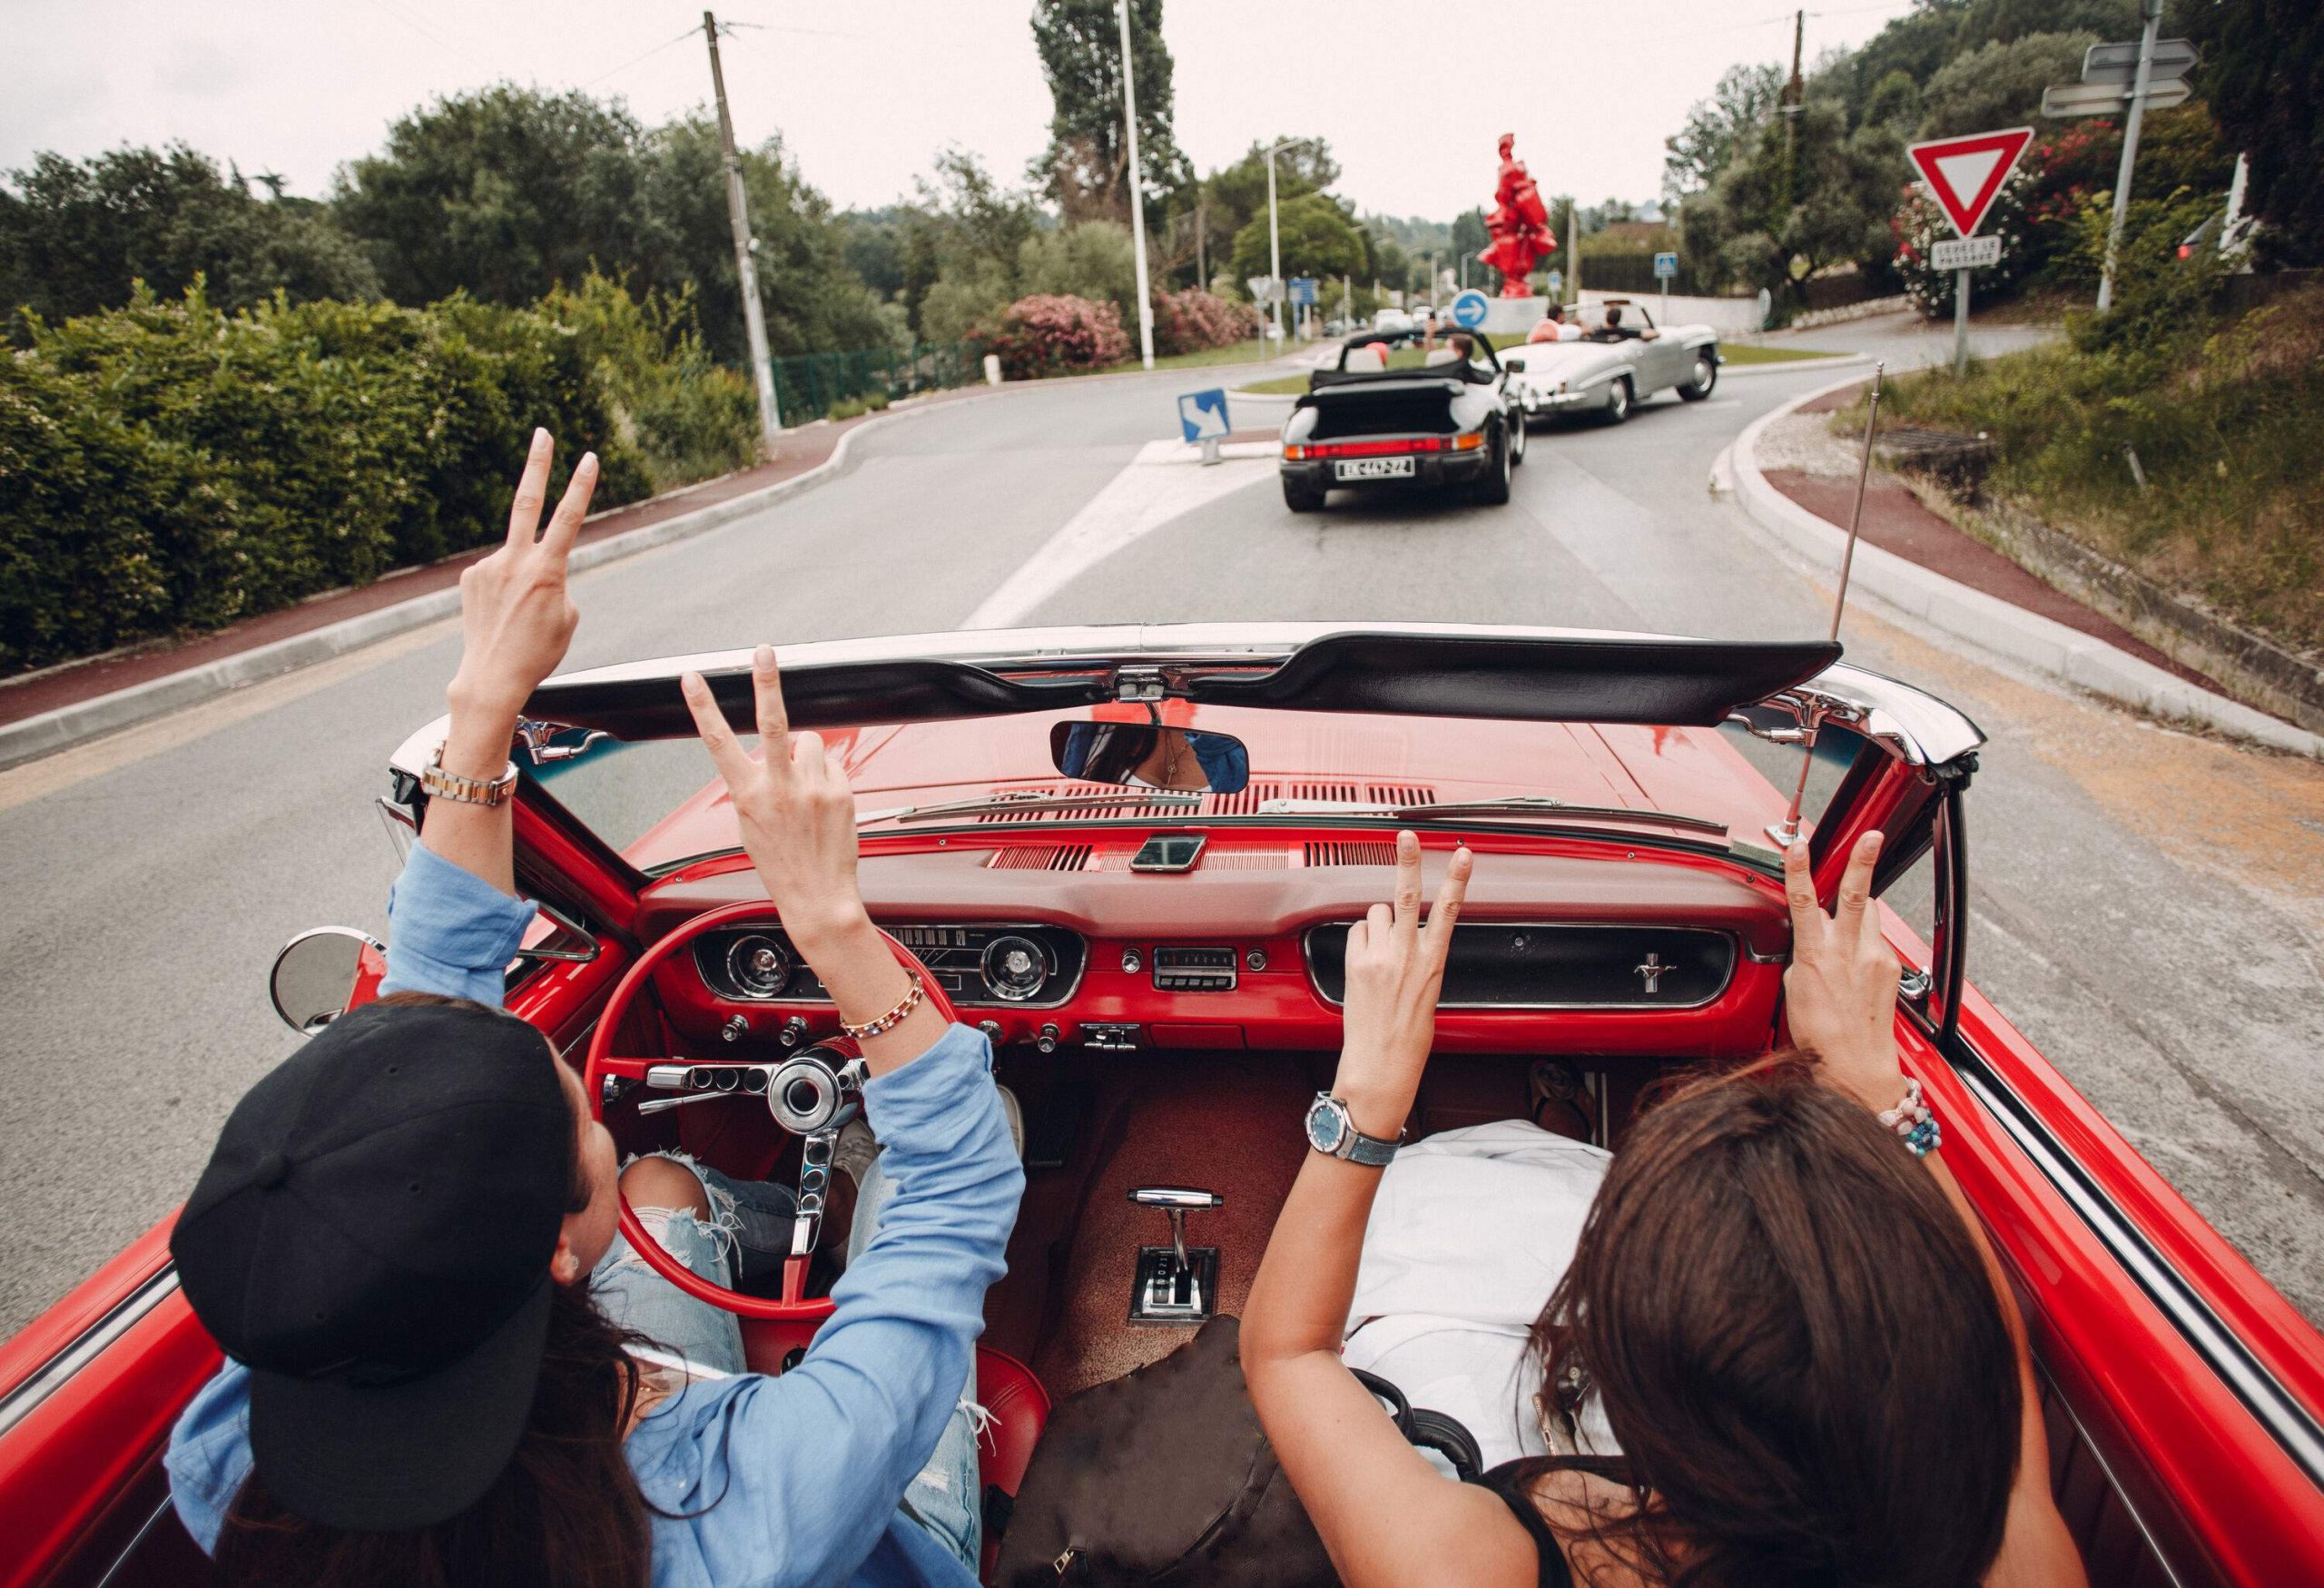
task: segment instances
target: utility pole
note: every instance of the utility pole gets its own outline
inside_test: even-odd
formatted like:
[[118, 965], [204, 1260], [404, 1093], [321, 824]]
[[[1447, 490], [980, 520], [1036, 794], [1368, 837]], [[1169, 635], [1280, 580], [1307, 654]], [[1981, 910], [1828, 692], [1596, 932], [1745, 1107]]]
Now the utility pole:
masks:
[[1196, 218], [1198, 287], [1204, 292], [1210, 291], [1210, 280], [1206, 265], [1206, 193], [1198, 192]]
[[1795, 183], [1797, 124], [1804, 96], [1804, 83], [1801, 73], [1804, 35], [1804, 8], [1795, 13], [1795, 39], [1791, 74], [1784, 88], [1781, 113], [1784, 118], [1786, 135], [1782, 184], [1778, 207], [1779, 214], [1790, 209]]
[[755, 242], [748, 222], [745, 192], [723, 77], [718, 47], [718, 31], [714, 14], [705, 9], [703, 24], [708, 47], [726, 178], [728, 205], [750, 356], [759, 403], [763, 444], [772, 451], [782, 427], [754, 265]]
[[2132, 177], [2162, 15], [2162, 0], [2142, 0], [2142, 29], [2112, 204], [2102, 272], [2095, 306], [2102, 313], [2111, 307], [2119, 250], [2131, 193]]
[[1128, 159], [1126, 183], [1133, 226], [1141, 356], [1142, 366], [1149, 371], [1154, 368], [1153, 325], [1143, 208], [1142, 182], [1132, 62], [1129, 0], [1117, 0], [1120, 29]]
[[1284, 145], [1279, 142], [1269, 146], [1267, 153], [1268, 204], [1270, 256], [1270, 294], [1276, 344], [1280, 349], [1283, 334], [1282, 305], [1284, 290], [1281, 274], [1275, 158], [1276, 152]]

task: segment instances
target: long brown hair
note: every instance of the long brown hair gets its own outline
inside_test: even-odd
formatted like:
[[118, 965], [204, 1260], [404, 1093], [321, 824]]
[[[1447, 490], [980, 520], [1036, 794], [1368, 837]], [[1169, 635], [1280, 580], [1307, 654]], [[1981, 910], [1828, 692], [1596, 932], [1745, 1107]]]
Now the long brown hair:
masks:
[[[1999, 1551], [2018, 1450], [2022, 1406], [2014, 1348], [1982, 1258], [1935, 1181], [1864, 1108], [1817, 1084], [1805, 1060], [1780, 1054], [1742, 1075], [1694, 1083], [1640, 1118], [1610, 1167], [1570, 1266], [1532, 1332], [1545, 1413], [1571, 1422], [1585, 1394], [1595, 1392], [1623, 1455], [1630, 1502], [1559, 1530], [1671, 1588], [1774, 1584], [1960, 1588], [1974, 1583]], [[1526, 1475], [1580, 1464], [1552, 1456]]]
[[[292, 1583], [337, 1588], [645, 1588], [651, 1580], [649, 1508], [627, 1461], [623, 1440], [639, 1397], [641, 1371], [626, 1348], [645, 1339], [614, 1324], [591, 1299], [586, 1277], [576, 1285], [554, 1287], [547, 1344], [527, 1428], [508, 1465], [484, 1496], [466, 1511], [431, 1528], [389, 1533], [358, 1532], [317, 1525], [284, 1509], [252, 1471], [224, 1519], [215, 1555], [218, 1583], [260, 1588]], [[592, 1193], [577, 1152], [567, 1145], [568, 1212], [585, 1209]], [[460, 1002], [436, 995], [399, 992], [380, 1000], [390, 1004]]]

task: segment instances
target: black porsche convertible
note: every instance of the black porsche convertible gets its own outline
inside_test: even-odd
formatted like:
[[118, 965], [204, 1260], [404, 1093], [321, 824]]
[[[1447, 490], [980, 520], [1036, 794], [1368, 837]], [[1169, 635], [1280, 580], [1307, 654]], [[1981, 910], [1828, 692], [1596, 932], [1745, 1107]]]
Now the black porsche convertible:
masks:
[[1330, 490], [1405, 483], [1465, 489], [1480, 503], [1501, 504], [1509, 500], [1512, 471], [1524, 459], [1525, 429], [1520, 394], [1511, 377], [1523, 371], [1522, 357], [1503, 361], [1482, 332], [1460, 331], [1433, 337], [1413, 330], [1366, 332], [1343, 346], [1335, 368], [1316, 370], [1283, 428], [1280, 473], [1285, 504], [1295, 513], [1317, 510]]

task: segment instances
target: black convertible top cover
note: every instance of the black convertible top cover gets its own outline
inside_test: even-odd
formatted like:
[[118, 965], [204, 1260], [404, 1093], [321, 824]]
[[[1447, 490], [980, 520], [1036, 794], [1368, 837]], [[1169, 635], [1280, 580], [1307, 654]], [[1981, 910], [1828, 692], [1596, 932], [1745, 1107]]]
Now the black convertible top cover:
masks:
[[[1816, 676], [1841, 656], [1837, 643], [1720, 641], [1644, 636], [1452, 635], [1344, 629], [1322, 635], [1281, 653], [1000, 655], [976, 658], [891, 658], [784, 666], [783, 683], [791, 722], [803, 728], [961, 719], [1086, 706], [1118, 699], [1118, 669], [1159, 670], [1168, 695], [1201, 703], [1296, 710], [1532, 721], [1713, 726], [1732, 712]], [[625, 741], [691, 736], [694, 731], [675, 671], [544, 684], [526, 705], [526, 715], [605, 732]], [[746, 664], [704, 675], [728, 718], [743, 732], [754, 731], [751, 680]]]

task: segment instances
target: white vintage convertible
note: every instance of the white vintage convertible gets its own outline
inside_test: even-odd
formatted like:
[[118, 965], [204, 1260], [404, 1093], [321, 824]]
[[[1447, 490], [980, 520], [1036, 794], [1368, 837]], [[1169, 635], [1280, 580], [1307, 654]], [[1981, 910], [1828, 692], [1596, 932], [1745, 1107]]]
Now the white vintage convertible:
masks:
[[[1558, 416], [1589, 414], [1612, 424], [1623, 421], [1638, 401], [1668, 388], [1689, 402], [1709, 397], [1716, 384], [1720, 360], [1715, 329], [1705, 323], [1657, 329], [1647, 306], [1634, 300], [1611, 299], [1576, 311], [1587, 331], [1582, 340], [1530, 343], [1507, 349], [1513, 375], [1529, 423]], [[1619, 310], [1620, 330], [1653, 335], [1618, 335], [1605, 330], [1609, 309]]]

